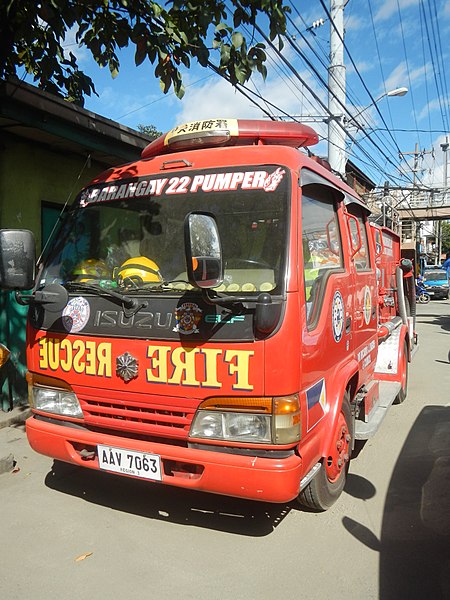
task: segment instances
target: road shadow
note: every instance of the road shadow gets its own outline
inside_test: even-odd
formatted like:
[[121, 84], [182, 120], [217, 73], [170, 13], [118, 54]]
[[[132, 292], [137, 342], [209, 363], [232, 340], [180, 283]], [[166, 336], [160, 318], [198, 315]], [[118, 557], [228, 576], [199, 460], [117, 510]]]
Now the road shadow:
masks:
[[52, 468], [45, 478], [45, 483], [49, 488], [59, 492], [80, 498], [88, 502], [107, 507], [119, 511], [157, 520], [210, 529], [240, 535], [258, 537], [269, 535], [283, 520], [293, 507], [289, 504], [276, 504], [257, 502], [167, 486], [156, 483], [138, 480], [78, 467], [54, 460]]
[[[343, 517], [343, 525], [352, 535], [367, 547], [380, 552], [379, 571], [379, 600], [421, 600], [428, 598], [435, 600], [448, 600], [450, 596], [450, 407], [427, 406], [421, 412], [410, 431], [394, 468], [385, 502], [380, 541], [368, 528], [348, 517]], [[371, 492], [369, 482], [355, 482], [354, 486], [362, 494]]]
[[436, 325], [446, 332], [450, 331], [450, 315], [428, 314], [422, 314], [417, 316], [416, 320], [416, 324]]

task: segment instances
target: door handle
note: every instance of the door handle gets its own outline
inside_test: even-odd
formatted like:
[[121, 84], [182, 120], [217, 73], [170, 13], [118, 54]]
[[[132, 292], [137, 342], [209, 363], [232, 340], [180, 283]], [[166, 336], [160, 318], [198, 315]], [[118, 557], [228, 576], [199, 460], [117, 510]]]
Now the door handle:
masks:
[[346, 334], [350, 333], [351, 329], [351, 323], [352, 321], [351, 317], [347, 317], [346, 321], [345, 330]]

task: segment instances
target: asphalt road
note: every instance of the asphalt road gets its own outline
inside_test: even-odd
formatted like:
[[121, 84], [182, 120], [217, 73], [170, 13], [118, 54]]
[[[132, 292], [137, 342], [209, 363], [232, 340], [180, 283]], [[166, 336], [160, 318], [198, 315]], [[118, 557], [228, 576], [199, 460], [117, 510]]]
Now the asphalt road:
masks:
[[418, 308], [419, 349], [410, 368], [408, 399], [401, 405], [393, 406], [378, 435], [362, 446], [352, 461], [348, 483], [338, 503], [325, 514], [308, 513], [294, 505], [267, 505], [163, 487], [116, 476], [74, 468], [35, 454], [27, 444], [22, 426], [0, 430], [3, 441], [8, 442], [20, 469], [0, 476], [0, 596], [3, 600], [28, 599], [145, 599], [246, 600], [350, 598], [354, 600], [449, 599], [450, 591], [450, 301], [434, 301]]

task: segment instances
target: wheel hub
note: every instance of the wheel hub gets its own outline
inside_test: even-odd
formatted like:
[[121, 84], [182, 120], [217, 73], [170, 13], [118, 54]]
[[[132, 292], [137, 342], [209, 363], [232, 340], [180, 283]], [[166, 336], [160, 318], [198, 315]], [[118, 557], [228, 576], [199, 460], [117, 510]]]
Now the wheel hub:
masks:
[[334, 440], [335, 440], [332, 446], [326, 462], [326, 469], [327, 477], [330, 482], [335, 482], [340, 476], [345, 467], [346, 464], [349, 460], [349, 449], [351, 438], [344, 415], [340, 413], [336, 429]]

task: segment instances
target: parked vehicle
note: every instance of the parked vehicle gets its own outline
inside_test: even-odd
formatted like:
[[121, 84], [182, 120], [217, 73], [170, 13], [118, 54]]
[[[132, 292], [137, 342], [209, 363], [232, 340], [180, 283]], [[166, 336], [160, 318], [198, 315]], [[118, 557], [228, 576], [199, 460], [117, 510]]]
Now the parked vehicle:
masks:
[[420, 303], [421, 304], [426, 304], [430, 302], [431, 298], [430, 294], [427, 291], [423, 284], [423, 280], [419, 279], [416, 284], [416, 302]]
[[[298, 497], [303, 504], [319, 511], [329, 508], [343, 491], [354, 441], [373, 437], [392, 404], [406, 400], [409, 362], [414, 341], [415, 296], [411, 262], [400, 259], [400, 239], [392, 230], [369, 225], [367, 205], [341, 180], [298, 148], [318, 142], [313, 129], [294, 123], [218, 119], [185, 124], [152, 142], [135, 163], [107, 170], [86, 187], [62, 218], [61, 226], [39, 266], [32, 295], [18, 299], [30, 303], [27, 346], [28, 378], [33, 415], [27, 422], [27, 437], [35, 451], [76, 465], [170, 485], [262, 501], [286, 502]], [[32, 245], [23, 232], [0, 234], [0, 286], [27, 290]]]
[[445, 269], [437, 268], [432, 269], [428, 268], [423, 272], [423, 285], [428, 294], [433, 298], [438, 299], [449, 299], [449, 282], [446, 270]]

